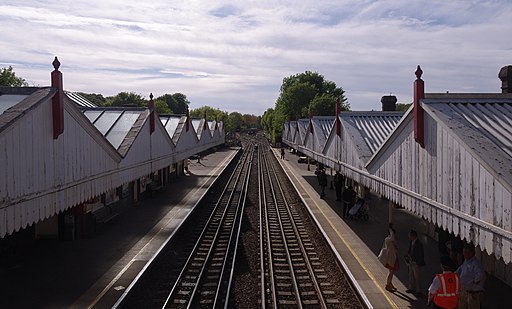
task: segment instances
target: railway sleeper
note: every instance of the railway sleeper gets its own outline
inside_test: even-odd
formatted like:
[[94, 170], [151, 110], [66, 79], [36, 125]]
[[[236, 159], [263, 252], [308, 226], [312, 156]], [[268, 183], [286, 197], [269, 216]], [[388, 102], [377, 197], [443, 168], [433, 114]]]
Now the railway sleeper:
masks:
[[285, 305], [289, 306], [293, 305], [297, 305], [296, 301], [294, 300], [278, 300], [279, 305]]
[[277, 283], [276, 286], [280, 288], [288, 288], [292, 286], [292, 284], [288, 283]]
[[173, 303], [178, 304], [184, 304], [188, 303], [188, 300], [184, 299], [175, 299], [174, 298]]

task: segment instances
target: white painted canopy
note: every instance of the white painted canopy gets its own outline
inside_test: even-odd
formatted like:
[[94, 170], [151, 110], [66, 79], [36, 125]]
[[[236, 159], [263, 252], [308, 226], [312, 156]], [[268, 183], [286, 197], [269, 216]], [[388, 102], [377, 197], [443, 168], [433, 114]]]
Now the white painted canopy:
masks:
[[91, 199], [110, 190], [171, 165], [208, 148], [224, 143], [224, 132], [221, 123], [214, 123], [212, 133], [207, 125], [205, 138], [199, 139], [187, 116], [166, 117], [155, 115], [155, 130], [150, 132], [150, 113], [149, 109], [125, 108], [103, 108], [77, 105], [76, 101], [64, 96], [64, 132], [54, 140], [53, 135], [52, 98], [58, 91], [53, 88], [22, 88], [0, 87], [0, 238], [13, 232]]

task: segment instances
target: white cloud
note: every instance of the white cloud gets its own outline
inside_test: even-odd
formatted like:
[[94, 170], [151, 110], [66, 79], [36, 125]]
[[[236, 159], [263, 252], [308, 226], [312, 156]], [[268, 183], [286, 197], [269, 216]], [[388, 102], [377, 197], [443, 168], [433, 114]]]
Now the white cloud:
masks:
[[17, 74], [38, 85], [48, 85], [53, 56], [58, 55], [62, 65], [66, 89], [112, 95], [122, 91], [134, 91], [147, 96], [151, 91], [156, 95], [177, 92], [186, 93], [195, 108], [207, 104], [224, 110], [260, 114], [274, 105], [283, 77], [309, 70], [317, 71], [344, 88], [353, 109], [380, 109], [380, 95], [395, 93], [400, 102], [412, 101], [412, 85], [416, 64], [422, 64], [427, 91], [434, 92], [452, 91], [499, 92], [499, 82], [496, 77], [500, 67], [509, 63], [512, 46], [509, 40], [502, 39], [511, 31], [512, 4], [507, 1], [426, 1], [412, 0], [367, 1], [356, 0], [334, 1], [325, 0], [269, 1], [238, 1], [234, 4], [224, 1], [103, 1], [16, 1], [7, 0], [0, 7], [0, 51], [0, 66], [13, 64]]

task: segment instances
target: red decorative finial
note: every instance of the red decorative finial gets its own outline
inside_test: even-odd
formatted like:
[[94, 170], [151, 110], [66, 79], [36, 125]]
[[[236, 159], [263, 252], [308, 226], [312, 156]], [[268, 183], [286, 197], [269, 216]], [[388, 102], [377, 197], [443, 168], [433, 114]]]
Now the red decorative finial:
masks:
[[150, 100], [153, 100], [153, 94], [151, 92], [149, 98], [150, 96]]
[[421, 77], [423, 73], [423, 72], [420, 66], [418, 64], [417, 69], [415, 72], [415, 76], [416, 74], [417, 79], [421, 79]]
[[56, 55], [55, 58], [53, 62], [52, 61], [53, 68], [54, 66], [55, 71], [59, 71], [58, 70], [60, 66], [60, 63]]

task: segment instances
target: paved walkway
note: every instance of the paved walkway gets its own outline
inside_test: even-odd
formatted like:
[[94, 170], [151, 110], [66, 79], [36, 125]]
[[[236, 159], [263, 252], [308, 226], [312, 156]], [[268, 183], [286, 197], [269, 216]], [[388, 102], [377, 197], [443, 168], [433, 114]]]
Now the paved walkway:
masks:
[[161, 190], [153, 197], [144, 199], [134, 206], [124, 206], [119, 216], [96, 231], [90, 238], [73, 241], [43, 240], [34, 241], [28, 237], [23, 244], [15, 247], [16, 252], [9, 253], [9, 258], [4, 253], [0, 266], [0, 308], [110, 308], [154, 253], [175, 230], [200, 199], [214, 180], [235, 154], [234, 150], [222, 149], [201, 159], [201, 164], [194, 161], [189, 165], [190, 174], [172, 180], [171, 184]]
[[[327, 195], [323, 200], [319, 198], [320, 189], [314, 171], [316, 166], [310, 165], [311, 172], [307, 170], [307, 164], [297, 164], [297, 156], [287, 153], [285, 159], [280, 161], [302, 197], [338, 252], [345, 262], [363, 290], [367, 297], [375, 308], [426, 308], [426, 296], [418, 298], [405, 292], [408, 284], [408, 276], [407, 267], [403, 258], [408, 248], [408, 232], [412, 229], [418, 230], [419, 238], [425, 246], [425, 259], [427, 265], [421, 268], [421, 286], [425, 294], [435, 274], [440, 271], [438, 247], [437, 242], [425, 234], [427, 227], [425, 221], [410, 212], [403, 209], [392, 209], [392, 216], [397, 232], [400, 255], [400, 268], [393, 281], [398, 290], [395, 294], [388, 292], [384, 289], [388, 272], [377, 259], [378, 255], [387, 232], [387, 228], [389, 213], [388, 201], [381, 199], [375, 194], [371, 194], [365, 198], [369, 206], [370, 219], [366, 222], [362, 221], [342, 220], [342, 203], [336, 201], [335, 191], [328, 186], [325, 191]], [[492, 277], [487, 277], [484, 308], [512, 308], [512, 301], [502, 295], [512, 295], [512, 289], [500, 281]], [[275, 156], [279, 158], [278, 149], [274, 149]], [[329, 176], [330, 171], [326, 169]]]

